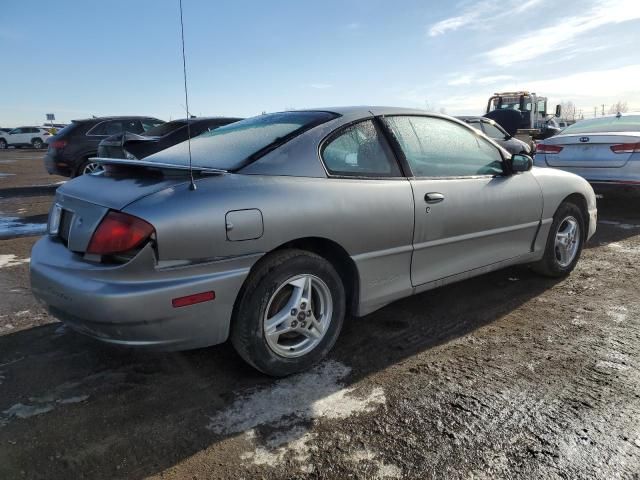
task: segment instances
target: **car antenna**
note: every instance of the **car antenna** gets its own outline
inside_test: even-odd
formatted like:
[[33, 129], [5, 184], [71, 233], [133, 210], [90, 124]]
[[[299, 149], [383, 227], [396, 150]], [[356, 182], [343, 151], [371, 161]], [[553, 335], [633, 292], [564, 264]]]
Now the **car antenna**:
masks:
[[197, 188], [194, 180], [192, 166], [192, 161], [191, 146], [190, 142], [191, 138], [190, 133], [190, 116], [188, 100], [187, 78], [186, 63], [185, 49], [184, 34], [183, 15], [182, 0], [179, 0], [181, 30], [182, 55], [185, 99], [185, 104], [187, 119], [188, 146], [189, 162], [189, 170], [190, 182], [189, 189], [193, 191]]

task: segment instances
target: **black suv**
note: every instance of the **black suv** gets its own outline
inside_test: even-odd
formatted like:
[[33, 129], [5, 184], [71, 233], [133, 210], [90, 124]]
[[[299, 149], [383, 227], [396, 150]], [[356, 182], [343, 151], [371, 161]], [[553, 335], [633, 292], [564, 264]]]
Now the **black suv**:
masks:
[[53, 137], [48, 140], [48, 150], [44, 160], [47, 171], [51, 174], [73, 177], [94, 171], [99, 167], [95, 162], [90, 162], [89, 158], [97, 156], [98, 144], [104, 139], [112, 135], [125, 132], [142, 133], [165, 122], [152, 117], [122, 116], [120, 117], [105, 117], [77, 120], [73, 120], [71, 124], [62, 129]]

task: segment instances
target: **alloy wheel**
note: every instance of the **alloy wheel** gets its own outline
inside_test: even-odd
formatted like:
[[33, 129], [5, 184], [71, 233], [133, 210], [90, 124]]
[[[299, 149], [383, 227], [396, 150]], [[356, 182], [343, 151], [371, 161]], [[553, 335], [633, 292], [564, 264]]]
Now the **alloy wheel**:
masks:
[[293, 358], [305, 355], [317, 347], [324, 337], [332, 320], [333, 310], [333, 299], [329, 288], [325, 282], [316, 276], [309, 274], [302, 274], [288, 279], [279, 286], [269, 300], [263, 320], [264, 335], [268, 345], [273, 352], [280, 356], [287, 358]]
[[580, 226], [577, 220], [572, 216], [568, 216], [561, 222], [556, 234], [554, 248], [556, 261], [562, 268], [566, 268], [572, 263], [576, 256], [580, 245]]
[[99, 172], [105, 171], [104, 170], [103, 166], [95, 162], [88, 162], [84, 167], [82, 173], [83, 175], [90, 174], [101, 173]]

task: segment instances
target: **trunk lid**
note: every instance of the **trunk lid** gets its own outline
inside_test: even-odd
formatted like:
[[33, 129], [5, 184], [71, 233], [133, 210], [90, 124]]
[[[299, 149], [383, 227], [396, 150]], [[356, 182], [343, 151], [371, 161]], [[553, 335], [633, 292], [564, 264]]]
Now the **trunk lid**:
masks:
[[549, 166], [558, 167], [573, 167], [616, 168], [623, 167], [633, 154], [629, 153], [614, 153], [610, 147], [617, 144], [635, 143], [640, 142], [640, 133], [629, 132], [624, 134], [608, 133], [598, 133], [558, 135], [545, 140], [543, 144], [562, 146], [562, 150], [556, 154], [546, 154], [546, 161]]

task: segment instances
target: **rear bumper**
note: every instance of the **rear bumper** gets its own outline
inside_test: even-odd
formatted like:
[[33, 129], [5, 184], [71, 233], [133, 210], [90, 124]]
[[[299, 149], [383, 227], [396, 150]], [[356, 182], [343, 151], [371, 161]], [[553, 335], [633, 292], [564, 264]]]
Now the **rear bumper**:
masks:
[[[160, 269], [156, 268], [153, 249], [148, 245], [129, 263], [119, 266], [94, 265], [85, 261], [48, 237], [44, 237], [35, 244], [31, 258], [31, 285], [34, 296], [48, 308], [51, 313], [73, 329], [104, 342], [113, 344], [163, 350], [177, 350], [201, 347], [221, 343], [227, 339], [234, 302], [244, 280], [257, 257], [244, 257], [184, 267]], [[172, 307], [172, 299], [205, 291], [215, 291], [215, 300], [178, 308]]]
[[73, 176], [73, 165], [68, 161], [58, 155], [54, 153], [49, 150], [44, 158], [44, 164], [46, 169], [49, 174], [56, 175], [71, 177]]

